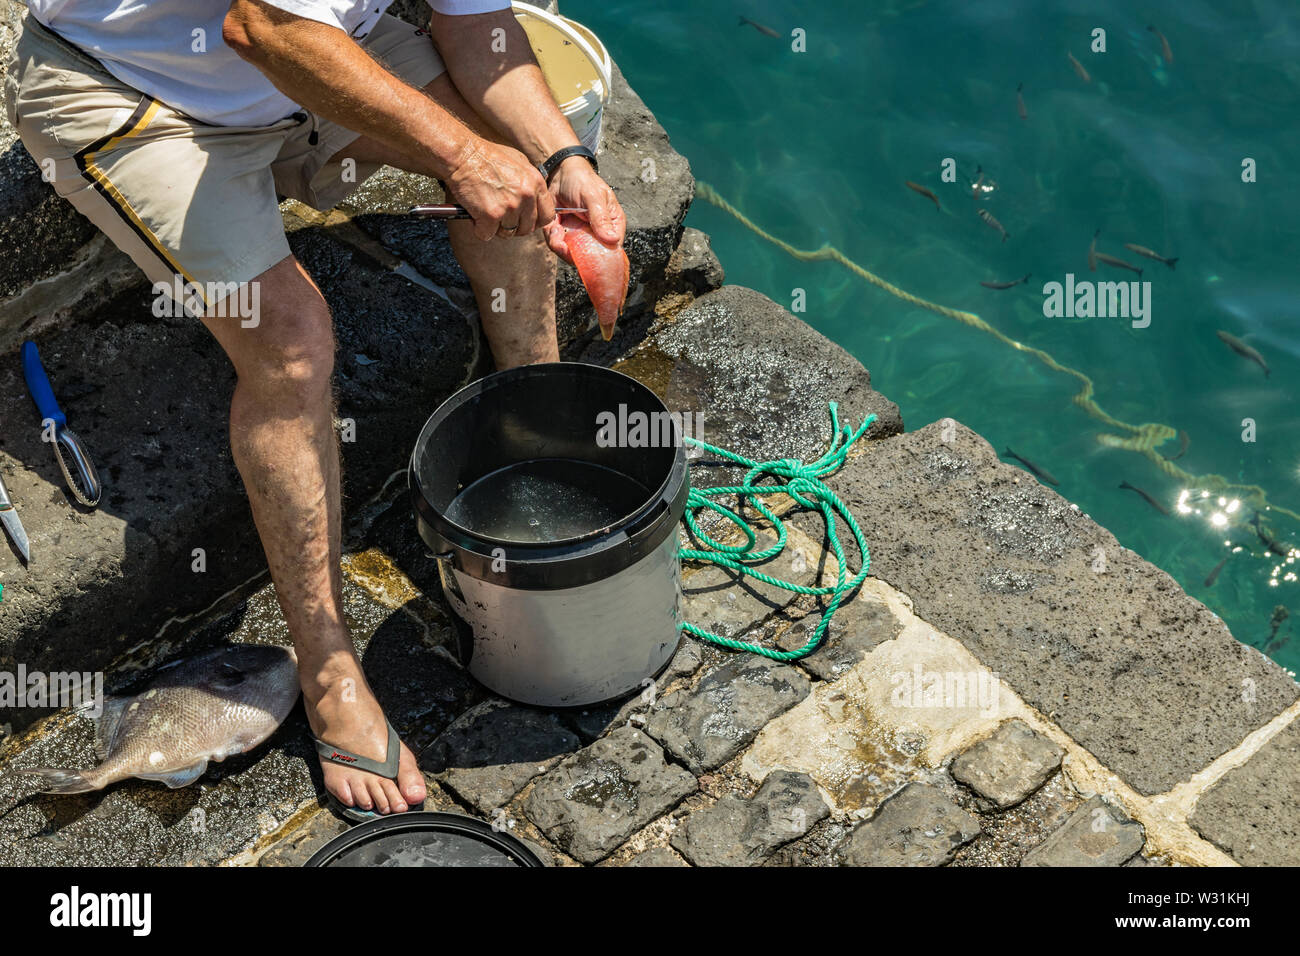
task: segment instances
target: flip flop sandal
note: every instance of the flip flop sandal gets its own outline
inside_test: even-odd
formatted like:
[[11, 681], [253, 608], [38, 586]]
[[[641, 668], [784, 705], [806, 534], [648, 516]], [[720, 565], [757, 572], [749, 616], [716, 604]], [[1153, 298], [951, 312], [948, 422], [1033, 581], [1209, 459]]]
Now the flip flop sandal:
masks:
[[[341, 765], [358, 769], [391, 780], [397, 780], [400, 757], [400, 738], [391, 723], [387, 723], [388, 737], [385, 760], [381, 762], [326, 743], [318, 738], [313, 737], [314, 744], [322, 759]], [[361, 823], [394, 815], [346, 806], [331, 793], [326, 792], [328, 799], [334, 811], [353, 822]], [[410, 811], [416, 811], [424, 807], [422, 803], [408, 807]]]

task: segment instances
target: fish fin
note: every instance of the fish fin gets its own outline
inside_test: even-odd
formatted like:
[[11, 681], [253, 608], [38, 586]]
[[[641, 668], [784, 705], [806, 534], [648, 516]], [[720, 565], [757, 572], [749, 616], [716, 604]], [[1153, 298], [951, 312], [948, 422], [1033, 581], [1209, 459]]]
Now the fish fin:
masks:
[[18, 772], [40, 777], [43, 785], [39, 793], [54, 794], [73, 794], [89, 792], [100, 788], [88, 781], [83, 771], [55, 768], [25, 768]]
[[189, 785], [202, 776], [208, 766], [208, 759], [204, 758], [194, 765], [167, 773], [151, 774], [136, 774], [141, 779], [162, 782], [172, 789], [178, 789]]
[[1168, 265], [1171, 270], [1175, 268], [1176, 263], [1180, 257], [1175, 257], [1166, 260], [1166, 264]]
[[103, 761], [111, 751], [116, 733], [127, 707], [131, 702], [132, 698], [120, 698], [106, 697], [103, 704], [103, 709], [98, 717], [92, 717], [94, 724], [94, 750], [98, 759]]

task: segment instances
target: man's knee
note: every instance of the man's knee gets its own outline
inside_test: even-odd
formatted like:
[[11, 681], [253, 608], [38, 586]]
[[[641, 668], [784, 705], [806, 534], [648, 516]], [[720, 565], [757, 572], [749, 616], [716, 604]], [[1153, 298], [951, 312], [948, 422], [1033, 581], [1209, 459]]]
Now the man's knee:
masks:
[[259, 283], [260, 309], [256, 325], [232, 327], [222, 339], [242, 383], [260, 390], [295, 394], [307, 398], [328, 392], [333, 371], [335, 342], [329, 308], [318, 290], [293, 259], [289, 258], [252, 281]]

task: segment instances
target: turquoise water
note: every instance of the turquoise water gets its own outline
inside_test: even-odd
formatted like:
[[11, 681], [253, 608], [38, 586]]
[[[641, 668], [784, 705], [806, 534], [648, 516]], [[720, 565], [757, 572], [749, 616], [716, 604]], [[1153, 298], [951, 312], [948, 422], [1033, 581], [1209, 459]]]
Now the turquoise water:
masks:
[[[1300, 542], [1300, 523], [1276, 509], [1300, 510], [1300, 418], [1294, 406], [1300, 357], [1300, 187], [1300, 17], [1288, 2], [1198, 2], [1106, 3], [826, 2], [815, 4], [563, 0], [564, 12], [594, 28], [700, 178], [762, 228], [803, 250], [831, 244], [860, 265], [925, 299], [976, 314], [1008, 336], [1040, 349], [1092, 379], [1101, 408], [1124, 423], [1162, 423], [1187, 432], [1191, 444], [1176, 465], [1197, 476], [1212, 474], [1266, 491], [1265, 524], [1288, 546]], [[709, 233], [731, 282], [755, 287], [790, 308], [794, 289], [807, 290], [804, 320], [852, 352], [871, 370], [875, 386], [899, 403], [909, 430], [950, 415], [1044, 467], [1061, 481], [1057, 489], [1224, 618], [1236, 636], [1293, 669], [1300, 667], [1300, 641], [1290, 620], [1271, 626], [1277, 606], [1300, 608], [1295, 561], [1269, 554], [1248, 524], [1255, 510], [1243, 491], [1201, 497], [1205, 482], [1170, 476], [1137, 452], [1100, 445], [1098, 435], [1119, 433], [1071, 402], [1080, 383], [975, 328], [895, 299], [833, 262], [799, 262], [714, 206], [697, 200], [687, 222]], [[1138, 330], [1125, 318], [1045, 318], [1043, 282], [1138, 278], [1104, 265], [1090, 274], [1087, 247], [1100, 227], [1099, 250], [1140, 265], [1151, 284], [1151, 324]], [[1216, 330], [1228, 331], [1262, 352], [1272, 376], [1219, 341]], [[998, 188], [978, 204], [970, 197], [970, 178], [980, 164]], [[1174, 271], [1124, 249], [1128, 241], [1180, 259]], [[1027, 273], [1032, 282], [1001, 292], [979, 286], [980, 280], [1011, 280]], [[1005, 244], [975, 213], [986, 207], [1011, 233]], [[1142, 487], [1172, 512], [1162, 515], [1120, 481]], [[736, 22], [739, 13], [779, 32], [779, 40]], [[903, 186], [908, 179], [934, 190], [943, 208]], [[1174, 62], [1166, 65], [1150, 22], [1168, 37]], [[943, 158], [956, 160], [958, 183], [940, 182]], [[1106, 53], [1091, 52], [1091, 30], [1106, 30]], [[1241, 182], [1245, 157], [1255, 159], [1258, 182]], [[1071, 51], [1092, 76], [1085, 84], [1066, 59]], [[1221, 558], [1231, 557], [1212, 588], [1203, 582]], [[1016, 84], [1023, 83], [1028, 120], [1017, 116]], [[792, 52], [790, 33], [805, 30], [806, 52]], [[1245, 418], [1255, 421], [1256, 441], [1242, 441]], [[1176, 437], [1157, 450], [1177, 455]]]

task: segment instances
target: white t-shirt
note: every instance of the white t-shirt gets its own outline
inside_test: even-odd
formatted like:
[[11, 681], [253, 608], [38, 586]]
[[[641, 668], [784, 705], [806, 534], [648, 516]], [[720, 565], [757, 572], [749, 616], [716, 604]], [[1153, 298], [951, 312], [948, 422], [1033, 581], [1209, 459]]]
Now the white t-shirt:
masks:
[[[298, 108], [255, 67], [239, 58], [222, 40], [222, 25], [231, 0], [26, 0], [30, 11], [39, 21], [100, 61], [108, 72], [125, 83], [202, 122], [215, 125], [267, 126], [293, 113]], [[392, 0], [263, 0], [270, 5], [300, 17], [331, 25], [359, 40], [371, 30]], [[454, 16], [507, 9], [509, 0], [427, 0], [434, 10]]]

